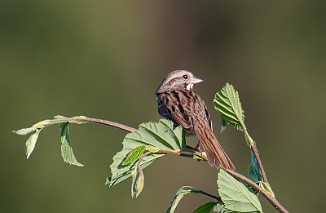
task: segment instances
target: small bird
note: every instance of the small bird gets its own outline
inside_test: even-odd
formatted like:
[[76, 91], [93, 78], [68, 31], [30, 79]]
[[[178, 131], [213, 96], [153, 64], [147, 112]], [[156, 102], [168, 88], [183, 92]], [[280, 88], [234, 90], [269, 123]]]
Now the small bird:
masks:
[[204, 81], [194, 76], [191, 72], [184, 70], [175, 70], [167, 75], [163, 80], [156, 91], [156, 99], [159, 113], [162, 117], [173, 121], [177, 125], [181, 125], [187, 134], [188, 135], [196, 134], [206, 154], [209, 165], [218, 168], [222, 167], [223, 169], [236, 170], [231, 160], [221, 146], [214, 134], [212, 128], [212, 124], [208, 110], [202, 98], [193, 92], [193, 85]]

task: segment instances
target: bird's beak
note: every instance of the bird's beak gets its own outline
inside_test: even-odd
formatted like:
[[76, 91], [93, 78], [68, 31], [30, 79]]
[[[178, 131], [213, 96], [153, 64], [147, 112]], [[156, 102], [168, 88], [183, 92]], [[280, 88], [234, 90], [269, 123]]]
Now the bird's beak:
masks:
[[200, 83], [204, 81], [203, 80], [198, 78], [194, 76], [193, 76], [191, 80], [191, 83], [194, 84]]

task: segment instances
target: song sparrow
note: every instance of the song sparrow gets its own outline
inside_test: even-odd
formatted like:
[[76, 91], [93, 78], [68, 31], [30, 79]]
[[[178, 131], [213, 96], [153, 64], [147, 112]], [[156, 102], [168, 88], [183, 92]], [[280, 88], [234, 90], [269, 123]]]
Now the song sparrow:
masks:
[[196, 134], [206, 153], [207, 159], [210, 166], [214, 166], [217, 168], [221, 167], [225, 169], [229, 169], [233, 170], [236, 169], [228, 156], [219, 143], [213, 132], [211, 120], [206, 106], [201, 97], [194, 93], [192, 89], [194, 84], [202, 82], [202, 80], [194, 76], [191, 72], [183, 70], [177, 70], [168, 74], [163, 80], [156, 91], [156, 98], [158, 106], [158, 113], [164, 118], [172, 120], [177, 125], [181, 125], [188, 134]]

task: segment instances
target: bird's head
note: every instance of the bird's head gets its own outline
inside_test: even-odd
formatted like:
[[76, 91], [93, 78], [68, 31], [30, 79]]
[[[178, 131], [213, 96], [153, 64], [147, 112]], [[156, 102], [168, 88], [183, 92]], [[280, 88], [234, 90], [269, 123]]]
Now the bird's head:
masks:
[[163, 80], [156, 92], [156, 93], [160, 93], [173, 89], [179, 88], [188, 90], [192, 90], [193, 89], [193, 85], [204, 81], [194, 76], [191, 72], [184, 70], [175, 70], [168, 74]]

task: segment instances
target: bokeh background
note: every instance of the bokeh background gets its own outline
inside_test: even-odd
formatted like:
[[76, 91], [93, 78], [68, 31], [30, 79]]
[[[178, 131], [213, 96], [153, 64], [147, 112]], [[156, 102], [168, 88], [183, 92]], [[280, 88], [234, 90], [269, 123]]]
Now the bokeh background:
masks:
[[[11, 131], [25, 127], [58, 114], [66, 116], [83, 115], [116, 121], [135, 127], [144, 121], [158, 121], [154, 92], [164, 76], [173, 69], [187, 69], [206, 81], [195, 87], [195, 91], [203, 97], [209, 107], [219, 139], [242, 174], [246, 174], [249, 162], [249, 152], [241, 134], [230, 128], [218, 135], [218, 115], [211, 104], [214, 94], [227, 82], [232, 83], [240, 93], [249, 131], [258, 144], [263, 162], [271, 184], [280, 202], [292, 212], [319, 212], [324, 209], [325, 173], [325, 119], [326, 17], [324, 1], [194, 1], [190, 0], [172, 1], [43, 1], [39, 0], [19, 1], [0, 0], [0, 66], [1, 80], [0, 89], [1, 101], [0, 156], [1, 212], [164, 212], [178, 188], [184, 185], [190, 185], [216, 194], [216, 171], [205, 164], [186, 159], [167, 156], [145, 170], [145, 188], [138, 199], [130, 199], [130, 181], [126, 181], [111, 189], [104, 186], [105, 178], [110, 175], [109, 168], [113, 155], [120, 150], [125, 131], [97, 125], [74, 125], [70, 130], [76, 156], [86, 167], [80, 168], [67, 165], [61, 160], [58, 127], [51, 127], [42, 132], [35, 150], [27, 161], [22, 148], [27, 137], [14, 135]], [[189, 212], [211, 199], [198, 195], [188, 195], [181, 203], [178, 212]], [[265, 200], [261, 199], [265, 212], [276, 212]]]

